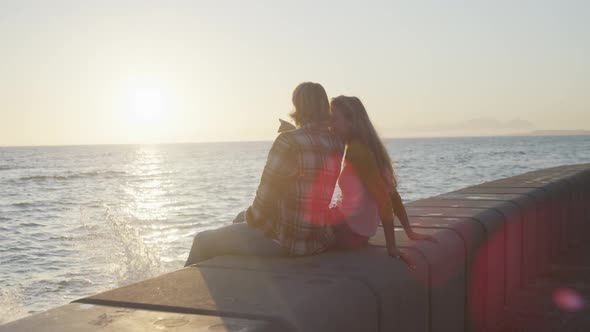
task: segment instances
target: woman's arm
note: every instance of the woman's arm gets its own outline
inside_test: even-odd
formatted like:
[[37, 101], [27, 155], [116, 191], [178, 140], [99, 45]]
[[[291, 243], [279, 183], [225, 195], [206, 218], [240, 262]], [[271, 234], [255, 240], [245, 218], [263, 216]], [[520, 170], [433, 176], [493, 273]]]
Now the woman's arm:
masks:
[[394, 190], [390, 195], [393, 211], [400, 221], [407, 235], [409, 235], [413, 232], [409, 223], [408, 216], [402, 201], [401, 197], [397, 191], [398, 190]]
[[277, 199], [283, 195], [286, 186], [297, 171], [295, 168], [296, 163], [293, 161], [292, 144], [291, 140], [286, 133], [281, 133], [275, 140], [269, 152], [256, 193], [251, 205], [246, 211], [246, 220], [249, 224], [254, 225], [262, 221], [263, 218], [278, 218]]
[[429, 240], [433, 242], [438, 242], [434, 237], [430, 235], [420, 234], [413, 231], [409, 222], [408, 216], [402, 201], [401, 197], [395, 189], [391, 194], [391, 204], [393, 208], [393, 211], [400, 221], [408, 237], [413, 240]]

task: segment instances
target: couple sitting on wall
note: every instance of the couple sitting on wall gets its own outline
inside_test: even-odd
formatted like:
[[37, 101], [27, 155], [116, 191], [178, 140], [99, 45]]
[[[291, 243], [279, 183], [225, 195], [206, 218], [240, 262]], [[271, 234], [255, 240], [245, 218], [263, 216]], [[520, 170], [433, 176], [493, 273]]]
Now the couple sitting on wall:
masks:
[[[294, 110], [291, 116], [297, 127], [287, 128], [283, 123], [269, 153], [253, 203], [244, 213], [239, 214], [233, 224], [216, 229], [200, 232], [195, 236], [186, 266], [217, 256], [226, 255], [249, 255], [265, 257], [297, 256], [317, 254], [332, 248], [351, 249], [362, 247], [368, 243], [368, 239], [376, 233], [380, 221], [383, 226], [388, 254], [411, 264], [406, 256], [396, 247], [394, 227], [394, 213], [399, 219], [410, 239], [434, 239], [429, 236], [412, 232], [401, 198], [396, 189], [396, 181], [390, 158], [375, 130], [361, 101], [355, 97], [340, 96], [332, 99], [331, 104], [323, 87], [316, 83], [306, 82], [297, 86], [293, 92], [292, 99]], [[337, 181], [342, 193], [334, 207], [330, 205]]]

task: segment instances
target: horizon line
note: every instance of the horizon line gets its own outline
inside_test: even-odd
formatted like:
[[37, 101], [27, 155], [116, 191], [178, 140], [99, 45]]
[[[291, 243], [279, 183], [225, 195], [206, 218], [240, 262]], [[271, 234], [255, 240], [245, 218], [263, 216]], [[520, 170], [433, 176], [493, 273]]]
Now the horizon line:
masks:
[[[26, 144], [22, 145], [0, 145], [0, 148], [23, 148], [46, 147], [72, 147], [95, 146], [138, 146], [161, 145], [205, 144], [228, 143], [255, 143], [272, 142], [274, 139], [255, 139], [251, 140], [243, 140], [239, 141], [235, 140], [198, 141], [161, 142], [141, 143], [91, 143], [69, 144], [50, 144], [30, 145]], [[582, 136], [590, 136], [590, 131], [582, 130], [572, 130], [572, 134], [563, 133], [549, 134], [535, 134], [534, 132], [541, 132], [545, 131], [549, 132], [554, 131], [556, 132], [563, 131], [567, 132], [567, 130], [534, 130], [536, 131], [528, 133], [496, 134], [466, 135], [452, 135], [444, 136], [446, 135], [404, 136], [388, 136], [382, 137], [383, 140], [402, 139], [422, 139], [445, 138], [474, 138], [497, 137], [559, 137]], [[575, 131], [587, 131], [580, 133], [575, 133]]]

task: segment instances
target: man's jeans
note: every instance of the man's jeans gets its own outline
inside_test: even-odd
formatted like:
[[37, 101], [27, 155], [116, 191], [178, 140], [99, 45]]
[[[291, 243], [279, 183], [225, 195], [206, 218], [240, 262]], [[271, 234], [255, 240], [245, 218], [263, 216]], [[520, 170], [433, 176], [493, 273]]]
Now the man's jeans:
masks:
[[236, 218], [233, 224], [224, 226], [217, 229], [204, 231], [199, 233], [195, 236], [191, 250], [185, 266], [197, 263], [218, 256], [231, 255], [274, 257], [286, 256], [279, 243], [272, 240], [266, 237], [261, 230], [255, 228], [242, 221], [244, 220], [241, 212]]

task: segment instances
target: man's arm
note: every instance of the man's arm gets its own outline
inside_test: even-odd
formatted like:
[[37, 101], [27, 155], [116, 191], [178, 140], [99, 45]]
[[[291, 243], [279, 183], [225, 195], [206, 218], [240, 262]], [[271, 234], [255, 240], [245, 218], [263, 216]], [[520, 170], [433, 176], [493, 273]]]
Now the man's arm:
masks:
[[289, 178], [296, 174], [295, 169], [295, 164], [291, 150], [291, 142], [286, 134], [280, 134], [275, 140], [269, 152], [265, 166], [252, 205], [248, 208], [246, 217], [247, 223], [256, 224], [263, 218], [278, 218], [278, 209], [277, 202], [284, 192]]

